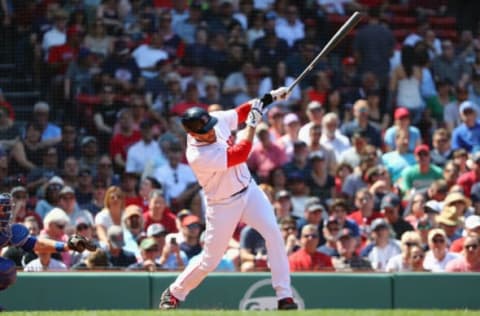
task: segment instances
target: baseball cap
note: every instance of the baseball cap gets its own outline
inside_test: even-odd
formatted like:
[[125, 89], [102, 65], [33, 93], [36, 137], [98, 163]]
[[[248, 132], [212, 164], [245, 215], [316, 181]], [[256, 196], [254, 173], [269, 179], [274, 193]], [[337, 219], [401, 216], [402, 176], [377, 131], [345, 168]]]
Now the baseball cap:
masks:
[[287, 174], [287, 180], [290, 181], [294, 181], [292, 182], [299, 181], [305, 181], [305, 177], [303, 173], [299, 171], [294, 171], [292, 172]]
[[323, 107], [321, 103], [317, 101], [312, 101], [308, 104], [307, 109], [309, 111], [315, 110], [318, 109], [323, 109]]
[[476, 109], [476, 105], [472, 102], [467, 100], [461, 103], [459, 109], [459, 113], [461, 114], [468, 110], [472, 110], [475, 111]]
[[75, 194], [75, 193], [72, 187], [68, 186], [64, 186], [61, 190], [59, 194], [61, 195], [74, 194]]
[[382, 198], [381, 205], [381, 209], [388, 208], [393, 208], [398, 207], [401, 203], [400, 199], [398, 195], [394, 193], [388, 193]]
[[325, 155], [323, 151], [317, 151], [310, 153], [308, 157], [310, 161], [317, 160], [325, 160]]
[[414, 151], [415, 155], [417, 155], [422, 152], [426, 152], [428, 153], [430, 152], [430, 148], [425, 144], [421, 144], [416, 147]]
[[288, 125], [295, 122], [300, 122], [299, 118], [298, 117], [295, 113], [288, 113], [288, 114], [284, 116], [283, 123], [284, 125]]
[[27, 191], [25, 187], [23, 186], [16, 186], [11, 189], [10, 194], [13, 196], [15, 196], [15, 194], [20, 193], [27, 193]]
[[62, 186], [64, 185], [64, 183], [63, 179], [57, 176], [53, 176], [53, 177], [49, 179], [48, 184], [48, 185], [53, 184], [58, 184]]
[[77, 228], [82, 225], [87, 225], [85, 226], [91, 227], [92, 225], [92, 223], [85, 218], [83, 217], [78, 217], [75, 221], [75, 227]]
[[430, 200], [426, 202], [424, 207], [426, 213], [434, 213], [439, 214], [441, 211], [442, 207], [442, 203], [439, 202], [435, 200]]
[[334, 216], [329, 216], [328, 218], [324, 220], [324, 225], [325, 227], [329, 225], [328, 224], [334, 223], [338, 223], [338, 219]]
[[396, 120], [404, 118], [408, 118], [410, 114], [408, 109], [407, 109], [403, 107], [400, 107], [395, 110], [394, 117]]
[[82, 138], [81, 142], [81, 146], [83, 146], [92, 142], [98, 143], [97, 142], [97, 141], [96, 137], [92, 136], [84, 136], [86, 137]]
[[192, 215], [188, 215], [183, 218], [182, 218], [181, 222], [182, 226], [188, 226], [192, 224], [200, 224], [201, 222], [199, 217], [195, 215], [191, 214]]
[[471, 215], [465, 219], [465, 228], [471, 230], [480, 227], [480, 216], [476, 215]]
[[146, 237], [148, 238], [143, 239], [141, 243], [140, 244], [140, 249], [145, 250], [150, 250], [158, 247], [156, 240], [151, 237]]
[[446, 240], [447, 240], [447, 236], [444, 230], [439, 228], [435, 228], [435, 229], [430, 230], [428, 234], [428, 240], [429, 242], [433, 242], [434, 237], [437, 236], [441, 236]]
[[112, 225], [112, 226], [108, 228], [107, 233], [108, 239], [111, 244], [114, 248], [119, 249], [123, 248], [125, 244], [124, 242], [123, 235], [123, 231], [121, 226], [117, 225]]
[[321, 203], [320, 199], [317, 197], [311, 197], [306, 201], [305, 205], [305, 209], [307, 212], [311, 212], [320, 211], [325, 212], [325, 208], [324, 207]]
[[290, 192], [286, 190], [282, 190], [278, 191], [275, 195], [275, 200], [278, 200], [282, 198], [290, 198], [291, 196]]
[[377, 230], [381, 228], [388, 228], [389, 226], [388, 222], [383, 218], [378, 218], [373, 221], [372, 222], [370, 226], [371, 231], [373, 231]]
[[49, 108], [50, 110], [48, 103], [43, 101], [38, 101], [40, 102], [35, 103], [33, 110], [35, 112], [49, 112]]
[[147, 237], [151, 237], [156, 236], [161, 234], [165, 234], [167, 233], [165, 227], [162, 225], [158, 223], [156, 223], [149, 225], [146, 232], [147, 236]]
[[190, 210], [186, 209], [182, 209], [182, 210], [178, 212], [176, 216], [177, 216], [178, 219], [182, 220], [183, 218], [184, 217], [192, 214]]
[[126, 206], [124, 213], [124, 218], [129, 218], [129, 217], [137, 215], [137, 216], [142, 217], [142, 215], [141, 208], [138, 206], [133, 204]]

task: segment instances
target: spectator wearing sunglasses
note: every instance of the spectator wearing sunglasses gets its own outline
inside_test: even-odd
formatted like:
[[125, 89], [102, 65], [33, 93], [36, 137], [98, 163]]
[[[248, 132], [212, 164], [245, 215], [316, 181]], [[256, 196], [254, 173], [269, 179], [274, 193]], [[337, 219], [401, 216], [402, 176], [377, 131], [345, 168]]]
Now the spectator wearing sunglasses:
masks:
[[414, 246], [421, 246], [421, 240], [420, 236], [418, 232], [412, 231], [407, 231], [402, 235], [401, 240], [400, 246], [401, 250], [401, 253], [389, 259], [385, 270], [388, 272], [405, 272], [410, 271], [409, 260], [411, 252], [411, 248]]
[[462, 256], [449, 262], [446, 267], [446, 272], [480, 272], [480, 241], [479, 236], [475, 234], [471, 234], [465, 238], [464, 246], [463, 247]]
[[428, 235], [428, 245], [430, 250], [426, 254], [423, 266], [425, 269], [434, 272], [444, 272], [446, 267], [449, 262], [459, 257], [459, 254], [448, 251], [448, 239], [444, 230], [436, 228], [430, 231]]
[[456, 240], [451, 244], [450, 249], [451, 252], [460, 253], [463, 249], [464, 243], [467, 235], [474, 234], [480, 235], [480, 216], [478, 215], [471, 215], [466, 218], [464, 228], [464, 236]]
[[289, 256], [289, 263], [291, 272], [300, 271], [329, 271], [333, 270], [333, 265], [330, 257], [317, 250], [317, 248], [319, 237], [318, 229], [316, 225], [307, 224], [302, 228], [300, 242], [301, 248]]

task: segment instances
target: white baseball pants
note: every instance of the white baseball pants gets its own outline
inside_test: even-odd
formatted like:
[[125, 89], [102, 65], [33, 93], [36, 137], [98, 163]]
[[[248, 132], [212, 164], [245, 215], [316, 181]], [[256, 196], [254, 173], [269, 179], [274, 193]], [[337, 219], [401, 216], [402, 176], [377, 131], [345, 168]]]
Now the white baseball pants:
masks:
[[273, 208], [265, 195], [253, 180], [245, 192], [221, 202], [217, 202], [207, 205], [206, 218], [205, 242], [202, 259], [196, 264], [188, 265], [186, 269], [181, 273], [170, 287], [171, 293], [181, 301], [185, 300], [190, 291], [197, 287], [208, 274], [216, 268], [227, 248], [230, 239], [237, 225], [240, 220], [257, 230], [265, 238], [268, 258], [272, 275], [272, 284], [278, 299], [292, 297], [290, 281], [289, 265], [281, 234], [275, 218]]

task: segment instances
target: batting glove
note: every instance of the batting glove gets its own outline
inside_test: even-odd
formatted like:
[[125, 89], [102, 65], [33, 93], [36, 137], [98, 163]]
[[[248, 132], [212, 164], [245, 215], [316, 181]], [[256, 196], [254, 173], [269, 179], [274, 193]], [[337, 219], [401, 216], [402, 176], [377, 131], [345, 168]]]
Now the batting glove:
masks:
[[246, 124], [254, 128], [262, 121], [262, 110], [263, 106], [262, 102], [258, 99], [254, 99], [256, 100], [252, 101], [252, 106], [246, 120]]
[[288, 99], [290, 95], [290, 94], [287, 87], [281, 87], [277, 89], [270, 91], [270, 95], [271, 94], [274, 101], [284, 101]]

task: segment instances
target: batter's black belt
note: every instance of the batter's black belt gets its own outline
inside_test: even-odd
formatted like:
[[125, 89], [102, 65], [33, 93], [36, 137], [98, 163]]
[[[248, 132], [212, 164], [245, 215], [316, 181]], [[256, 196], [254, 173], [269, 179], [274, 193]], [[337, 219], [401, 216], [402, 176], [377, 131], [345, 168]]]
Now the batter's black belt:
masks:
[[234, 193], [229, 197], [234, 197], [244, 192], [248, 189], [248, 185], [245, 186], [245, 187], [235, 193]]

